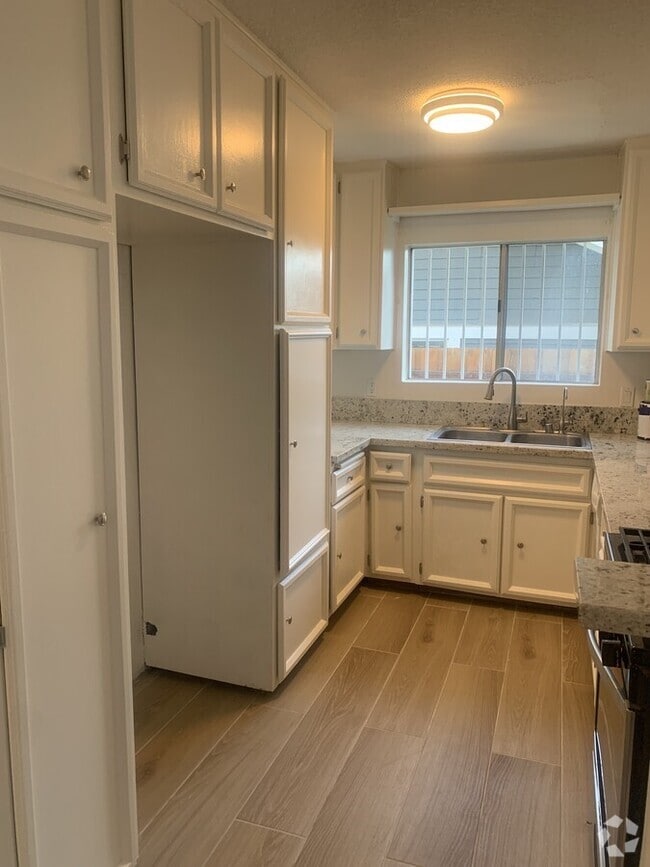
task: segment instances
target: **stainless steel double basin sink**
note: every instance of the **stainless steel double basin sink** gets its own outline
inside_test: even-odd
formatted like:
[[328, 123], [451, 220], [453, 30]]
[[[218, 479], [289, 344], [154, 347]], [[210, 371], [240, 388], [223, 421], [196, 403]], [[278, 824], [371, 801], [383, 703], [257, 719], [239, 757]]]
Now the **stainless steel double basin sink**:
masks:
[[430, 435], [429, 440], [445, 440], [475, 442], [487, 442], [511, 445], [529, 445], [534, 446], [587, 449], [591, 447], [588, 436], [574, 433], [551, 433], [531, 431], [507, 431], [482, 428], [460, 427], [445, 427]]

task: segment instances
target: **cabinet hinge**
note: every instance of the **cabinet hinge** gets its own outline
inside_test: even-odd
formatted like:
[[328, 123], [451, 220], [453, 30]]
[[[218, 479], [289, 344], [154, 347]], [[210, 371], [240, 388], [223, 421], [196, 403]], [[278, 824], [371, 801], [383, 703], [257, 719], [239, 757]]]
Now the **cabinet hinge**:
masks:
[[590, 525], [592, 525], [594, 524], [595, 516], [594, 509], [590, 510]]
[[424, 506], [424, 495], [421, 495], [420, 500], [420, 508], [423, 508]]
[[423, 574], [423, 564], [421, 561], [419, 564], [419, 575], [422, 576]]
[[371, 565], [371, 561], [370, 554], [367, 554], [367, 565], [369, 566]]
[[366, 497], [368, 502], [370, 502], [370, 488], [367, 488], [366, 491]]
[[339, 326], [336, 326], [335, 331], [335, 339], [338, 340], [339, 338]]
[[337, 193], [340, 194], [341, 192], [341, 180], [338, 180], [337, 185]]
[[6, 646], [6, 629], [4, 626], [0, 626], [0, 648], [5, 648]]
[[124, 163], [124, 162], [129, 160], [131, 155], [130, 152], [130, 142], [120, 132], [119, 137], [119, 155], [120, 163]]

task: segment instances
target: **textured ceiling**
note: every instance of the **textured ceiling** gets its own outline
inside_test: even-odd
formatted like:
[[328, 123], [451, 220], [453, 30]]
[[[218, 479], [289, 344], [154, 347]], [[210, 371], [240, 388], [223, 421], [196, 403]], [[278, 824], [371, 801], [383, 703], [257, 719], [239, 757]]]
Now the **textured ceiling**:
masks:
[[[445, 158], [614, 149], [628, 136], [650, 134], [650, 2], [643, 0], [392, 0], [222, 0], [223, 4], [321, 96], [335, 112], [335, 153], [337, 160], [387, 158], [404, 165]], [[469, 85], [495, 90], [505, 102], [504, 117], [489, 131], [461, 137], [431, 133], [419, 118], [419, 109], [427, 97], [438, 90]]]

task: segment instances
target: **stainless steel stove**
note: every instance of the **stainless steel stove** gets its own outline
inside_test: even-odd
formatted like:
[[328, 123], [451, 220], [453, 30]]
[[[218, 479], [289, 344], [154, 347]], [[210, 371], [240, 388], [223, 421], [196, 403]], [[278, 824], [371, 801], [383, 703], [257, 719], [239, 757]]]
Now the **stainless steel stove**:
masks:
[[[650, 761], [650, 637], [586, 630], [590, 651], [597, 672], [595, 709], [594, 768], [596, 811], [595, 842], [595, 864], [599, 867], [639, 867], [648, 857], [648, 845], [644, 850], [643, 836]], [[618, 533], [605, 534], [606, 549], [609, 559], [624, 562], [650, 564], [650, 529], [620, 528]]]

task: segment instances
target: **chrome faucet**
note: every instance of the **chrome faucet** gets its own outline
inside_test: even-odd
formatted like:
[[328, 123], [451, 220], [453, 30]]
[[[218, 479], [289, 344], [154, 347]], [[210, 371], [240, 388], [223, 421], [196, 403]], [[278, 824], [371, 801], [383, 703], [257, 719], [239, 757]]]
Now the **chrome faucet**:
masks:
[[518, 421], [527, 421], [527, 416], [520, 418], [517, 415], [517, 382], [515, 373], [512, 369], [505, 367], [500, 367], [494, 371], [488, 383], [485, 399], [492, 400], [494, 396], [494, 384], [497, 378], [502, 374], [509, 376], [512, 383], [511, 398], [507, 426], [509, 430], [518, 430]]
[[568, 388], [564, 387], [559, 423], [559, 433], [563, 434], [566, 433], [566, 404], [568, 396]]

